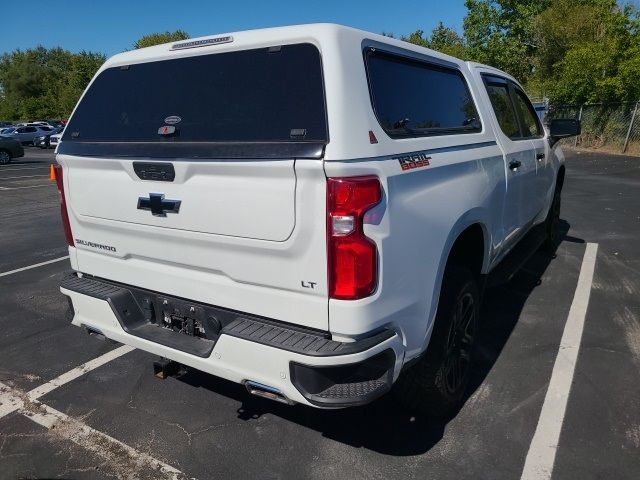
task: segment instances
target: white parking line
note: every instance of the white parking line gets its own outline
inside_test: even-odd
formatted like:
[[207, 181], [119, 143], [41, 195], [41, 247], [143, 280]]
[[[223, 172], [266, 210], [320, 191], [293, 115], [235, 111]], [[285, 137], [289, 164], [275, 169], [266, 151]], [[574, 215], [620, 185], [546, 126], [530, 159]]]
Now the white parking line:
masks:
[[9, 271], [0, 273], [0, 277], [8, 276], [9, 275], [31, 269], [50, 264], [65, 260], [69, 258], [69, 255], [65, 256], [54, 259], [39, 263], [24, 267]]
[[12, 187], [0, 187], [0, 191], [7, 191], [11, 190], [24, 189], [37, 188], [54, 186], [56, 184], [53, 183], [49, 184], [32, 186]]
[[118, 440], [89, 426], [84, 423], [46, 405], [38, 400], [42, 396], [71, 381], [133, 350], [133, 347], [124, 345], [81, 365], [26, 393], [8, 386], [0, 381], [0, 418], [16, 411], [38, 424], [48, 429], [50, 433], [71, 441], [108, 461], [111, 466], [124, 476], [135, 478], [146, 472], [154, 471], [154, 478], [178, 479], [184, 477], [181, 471], [167, 464], [133, 448]]
[[1, 418], [23, 407], [23, 401], [18, 397], [14, 393], [12, 388], [0, 382], [0, 418]]
[[105, 459], [117, 472], [119, 478], [138, 478], [145, 473], [153, 472], [154, 478], [175, 479], [184, 478], [182, 472], [168, 464], [154, 458], [129, 446], [122, 442], [40, 402], [29, 399], [27, 395], [0, 383], [0, 413], [5, 405], [16, 410], [27, 418], [44, 427], [53, 435], [69, 440], [92, 453]]
[[521, 480], [542, 480], [551, 478], [560, 436], [580, 346], [590, 295], [596, 260], [598, 244], [588, 243], [585, 252], [574, 297], [570, 309], [547, 391], [534, 435], [527, 454]]
[[[21, 398], [25, 401], [34, 401], [61, 386], [101, 366], [134, 350], [134, 348], [126, 345], [123, 345], [94, 359], [87, 362], [69, 371], [30, 391]], [[21, 404], [16, 403], [11, 399], [15, 395], [12, 388], [0, 382], [0, 418], [22, 407]]]
[[63, 385], [113, 360], [134, 350], [131, 346], [124, 345], [117, 348], [79, 366], [40, 386], [30, 391], [27, 395], [30, 400], [35, 400]]
[[43, 164], [39, 166], [34, 166], [15, 168], [4, 168], [0, 169], [0, 172], [12, 171], [31, 170], [45, 168], [50, 168], [48, 164]]
[[23, 179], [24, 178], [35, 178], [48, 177], [48, 175], [27, 175], [25, 176], [20, 176], [4, 177], [0, 177], [0, 181], [3, 180]]

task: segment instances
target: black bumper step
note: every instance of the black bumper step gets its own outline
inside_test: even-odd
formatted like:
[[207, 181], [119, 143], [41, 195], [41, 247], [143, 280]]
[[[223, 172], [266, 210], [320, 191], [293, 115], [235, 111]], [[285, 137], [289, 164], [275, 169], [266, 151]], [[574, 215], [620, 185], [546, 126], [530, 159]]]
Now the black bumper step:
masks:
[[[265, 319], [239, 312], [167, 295], [89, 276], [79, 277], [72, 273], [61, 282], [62, 288], [103, 300], [108, 302], [122, 327], [129, 334], [201, 357], [209, 357], [220, 335], [227, 335], [308, 356], [339, 356], [362, 352], [394, 336], [394, 330], [383, 330], [356, 342], [339, 342], [331, 340], [330, 333], [291, 325], [269, 319]], [[207, 329], [206, 338], [191, 336], [159, 326], [157, 320], [149, 311], [149, 304], [159, 305], [163, 301], [193, 310], [207, 318], [214, 317], [221, 328], [212, 333]]]
[[60, 286], [65, 289], [106, 301], [110, 306], [122, 328], [129, 334], [172, 348], [204, 358], [210, 356], [215, 344], [215, 339], [206, 339], [191, 336], [169, 330], [147, 320], [141, 308], [131, 290], [124, 287], [87, 277], [78, 277], [73, 275], [64, 279]]
[[388, 392], [391, 388], [396, 357], [393, 349], [387, 349], [376, 355], [357, 363], [322, 367], [305, 365], [294, 362], [290, 363], [290, 375], [293, 384], [308, 401], [316, 406], [337, 407], [342, 407], [362, 405], [370, 402]]
[[223, 328], [222, 333], [258, 343], [275, 347], [309, 356], [334, 356], [358, 353], [366, 350], [394, 336], [394, 332], [390, 330], [384, 330], [374, 335], [356, 342], [340, 342], [329, 339], [329, 334], [323, 335], [290, 327], [268, 323], [264, 320], [258, 320], [246, 318], [240, 318]]

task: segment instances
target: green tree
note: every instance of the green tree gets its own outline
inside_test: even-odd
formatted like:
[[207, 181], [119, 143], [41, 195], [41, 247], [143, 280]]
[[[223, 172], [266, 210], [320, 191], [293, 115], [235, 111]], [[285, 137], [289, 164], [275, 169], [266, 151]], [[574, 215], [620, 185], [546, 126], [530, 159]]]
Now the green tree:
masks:
[[447, 27], [440, 21], [437, 26], [432, 30], [429, 41], [430, 48], [459, 58], [465, 58], [467, 54], [463, 38], [454, 30], [449, 27]]
[[469, 56], [473, 60], [491, 65], [506, 71], [522, 81], [526, 80], [534, 70], [536, 48], [534, 19], [551, 4], [551, 0], [464, 0], [468, 11], [463, 23], [465, 40]]
[[464, 33], [462, 37], [441, 23], [427, 36], [420, 29], [401, 39], [415, 44], [441, 51], [466, 60], [471, 60], [497, 67], [519, 79], [532, 97], [547, 97], [556, 103], [571, 103], [633, 101], [640, 98], [640, 18], [638, 9], [628, 5], [622, 6], [615, 0], [464, 0], [468, 11], [463, 23]]
[[134, 49], [144, 48], [156, 45], [182, 40], [189, 39], [190, 37], [188, 33], [180, 29], [173, 32], [168, 31], [149, 34], [144, 36], [137, 40], [134, 44]]
[[638, 49], [639, 45], [637, 12], [630, 7], [620, 8], [614, 0], [556, 0], [535, 19], [539, 47], [536, 53], [536, 69], [533, 78], [550, 98], [557, 103], [613, 102], [638, 99]]
[[463, 39], [454, 30], [446, 26], [440, 21], [428, 37], [425, 37], [423, 30], [417, 30], [406, 37], [401, 39], [410, 43], [425, 47], [460, 58], [466, 58], [466, 52]]
[[58, 107], [61, 116], [68, 116], [75, 106], [86, 87], [102, 64], [105, 62], [106, 58], [104, 54], [83, 51], [73, 56], [71, 60], [70, 68], [66, 75], [66, 81], [61, 93], [59, 100]]
[[90, 52], [75, 54], [60, 48], [47, 49], [41, 46], [33, 49], [19, 50], [0, 56], [0, 118], [10, 120], [26, 120], [38, 118], [59, 118], [68, 116], [86, 86], [105, 59], [104, 55]]

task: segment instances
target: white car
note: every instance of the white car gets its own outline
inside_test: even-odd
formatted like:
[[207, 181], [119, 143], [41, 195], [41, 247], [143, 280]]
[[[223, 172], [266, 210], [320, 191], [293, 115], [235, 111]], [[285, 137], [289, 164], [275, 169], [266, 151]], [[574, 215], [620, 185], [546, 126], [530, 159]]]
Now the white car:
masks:
[[49, 145], [51, 148], [55, 148], [59, 145], [63, 132], [61, 132], [50, 136]]
[[60, 291], [70, 299], [74, 326], [247, 386], [249, 392], [283, 402], [330, 408], [360, 405], [380, 397], [398, 383], [399, 398], [436, 416], [458, 408], [468, 381], [482, 293], [487, 274], [506, 265], [503, 260], [517, 245], [533, 249], [555, 242], [565, 168], [556, 140], [579, 132], [578, 121], [556, 120], [545, 132], [520, 84], [506, 73], [383, 36], [336, 25], [320, 24], [257, 30], [194, 39], [116, 54], [101, 67], [76, 107], [56, 152], [64, 223], [73, 274], [63, 281]]

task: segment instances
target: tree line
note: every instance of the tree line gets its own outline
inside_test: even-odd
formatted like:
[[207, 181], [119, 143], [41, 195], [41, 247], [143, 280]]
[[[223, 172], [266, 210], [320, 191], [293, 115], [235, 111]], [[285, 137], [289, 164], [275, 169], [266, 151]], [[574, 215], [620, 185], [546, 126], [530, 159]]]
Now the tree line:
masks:
[[[620, 4], [615, 0], [464, 0], [467, 10], [461, 35], [441, 22], [427, 35], [422, 29], [401, 37], [405, 41], [431, 48], [464, 59], [492, 65], [511, 74], [522, 83], [532, 97], [547, 98], [557, 104], [636, 101], [640, 99], [640, 17], [638, 9], [630, 4]], [[67, 118], [87, 84], [106, 58], [103, 53], [89, 52], [72, 53], [61, 48], [37, 48], [13, 51], [0, 56], [0, 120]], [[178, 30], [174, 32], [155, 33], [141, 38], [131, 47], [138, 48], [189, 38], [186, 32]]]
[[[101, 53], [83, 51], [79, 53], [73, 53], [58, 47], [48, 49], [41, 46], [32, 49], [18, 50], [0, 55], [0, 120], [10, 121], [44, 119], [67, 119], [87, 85], [101, 65], [105, 62], [106, 56]], [[158, 44], [189, 38], [188, 34], [180, 29], [174, 32], [156, 33], [144, 36], [134, 43], [133, 48], [142, 48]]]
[[431, 48], [464, 59], [494, 66], [511, 74], [522, 83], [531, 97], [546, 98], [557, 104], [581, 104], [585, 103], [639, 101], [640, 94], [640, 18], [638, 9], [631, 4], [620, 4], [614, 0], [465, 0], [467, 14], [464, 19], [462, 36], [440, 22], [428, 36], [421, 29], [401, 38], [409, 42]]

